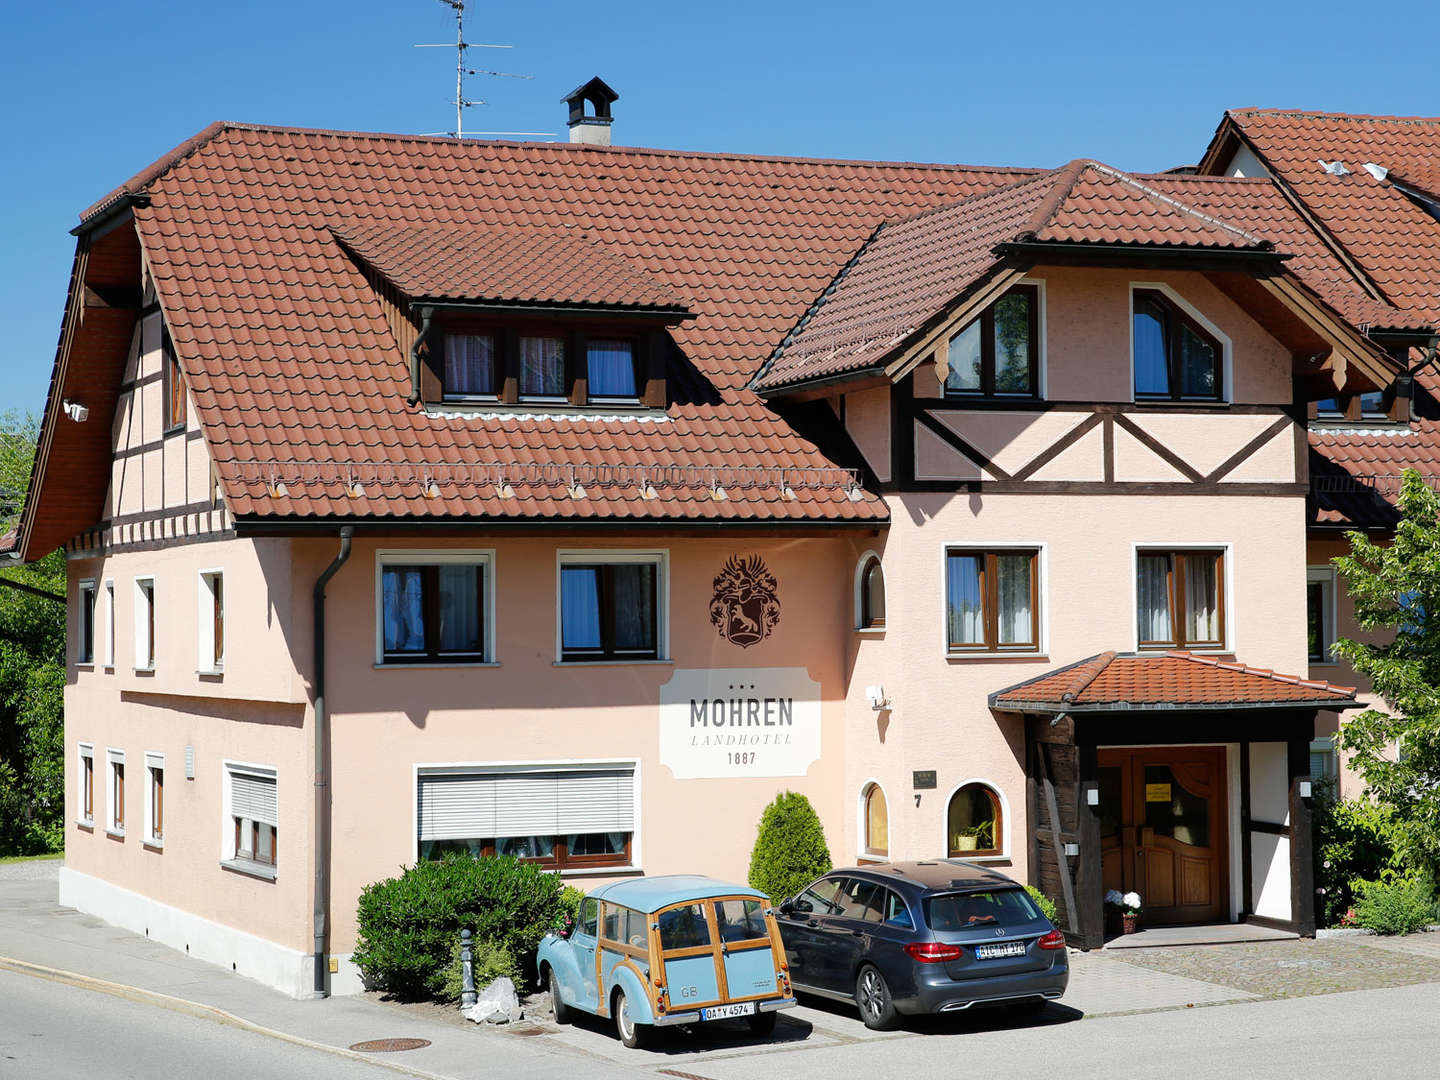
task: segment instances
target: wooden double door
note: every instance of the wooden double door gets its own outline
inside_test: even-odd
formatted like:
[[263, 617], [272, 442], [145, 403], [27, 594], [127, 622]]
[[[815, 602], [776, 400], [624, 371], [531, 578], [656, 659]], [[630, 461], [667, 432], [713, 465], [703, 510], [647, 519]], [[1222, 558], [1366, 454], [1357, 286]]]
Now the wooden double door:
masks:
[[1102, 748], [1098, 751], [1103, 887], [1141, 894], [1144, 922], [1151, 925], [1214, 922], [1228, 920], [1228, 835], [1225, 749], [1221, 747]]

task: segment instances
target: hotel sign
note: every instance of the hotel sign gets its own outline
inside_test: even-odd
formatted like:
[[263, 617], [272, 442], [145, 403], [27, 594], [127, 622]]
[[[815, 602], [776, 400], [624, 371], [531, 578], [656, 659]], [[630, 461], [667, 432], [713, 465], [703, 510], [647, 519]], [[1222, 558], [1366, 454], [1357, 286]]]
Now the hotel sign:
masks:
[[660, 688], [660, 762], [669, 767], [676, 779], [803, 776], [820, 754], [821, 715], [820, 688], [804, 668], [676, 669], [671, 680]]

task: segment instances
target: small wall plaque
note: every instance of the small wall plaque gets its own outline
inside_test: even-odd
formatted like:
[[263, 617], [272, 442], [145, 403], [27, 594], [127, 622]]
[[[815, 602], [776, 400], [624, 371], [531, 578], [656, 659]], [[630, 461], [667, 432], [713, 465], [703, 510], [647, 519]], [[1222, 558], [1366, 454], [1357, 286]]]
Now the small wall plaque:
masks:
[[933, 770], [913, 771], [912, 775], [913, 781], [913, 790], [931, 790], [937, 788], [937, 772]]

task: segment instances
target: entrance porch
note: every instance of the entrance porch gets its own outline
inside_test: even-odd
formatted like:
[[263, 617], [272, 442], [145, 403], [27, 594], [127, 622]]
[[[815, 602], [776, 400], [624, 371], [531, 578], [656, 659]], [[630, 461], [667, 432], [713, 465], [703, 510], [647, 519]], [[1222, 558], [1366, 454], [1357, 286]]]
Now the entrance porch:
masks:
[[1056, 901], [1062, 925], [1074, 945], [1087, 949], [1103, 946], [1107, 936], [1106, 890], [1140, 893], [1143, 927], [1249, 922], [1304, 936], [1314, 936], [1314, 869], [1311, 849], [1309, 751], [1317, 710], [1354, 708], [1354, 691], [1190, 653], [1127, 655], [1111, 651], [990, 695], [991, 709], [1025, 716], [1031, 881]]

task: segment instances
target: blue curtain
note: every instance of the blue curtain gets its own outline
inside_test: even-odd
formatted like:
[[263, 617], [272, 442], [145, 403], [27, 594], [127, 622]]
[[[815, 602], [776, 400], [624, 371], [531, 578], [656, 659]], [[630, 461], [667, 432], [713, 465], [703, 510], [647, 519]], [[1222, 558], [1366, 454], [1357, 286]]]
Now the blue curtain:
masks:
[[595, 339], [588, 342], [587, 353], [588, 392], [591, 397], [621, 397], [632, 398], [637, 396], [632, 347], [631, 342], [623, 340], [607, 340]]
[[1162, 315], [1153, 304], [1143, 300], [1137, 300], [1133, 317], [1134, 362], [1135, 366], [1135, 392], [1140, 395], [1169, 395], [1171, 391], [1167, 355], [1166, 330]]
[[947, 618], [949, 643], [953, 645], [984, 645], [983, 610], [981, 591], [981, 573], [982, 555], [956, 555], [947, 557]]
[[561, 602], [562, 646], [564, 650], [599, 649], [602, 645], [600, 626], [600, 580], [598, 567], [563, 567], [561, 573]]
[[425, 647], [422, 603], [423, 597], [421, 570], [417, 567], [386, 567], [383, 572], [384, 647], [386, 652], [424, 651]]

